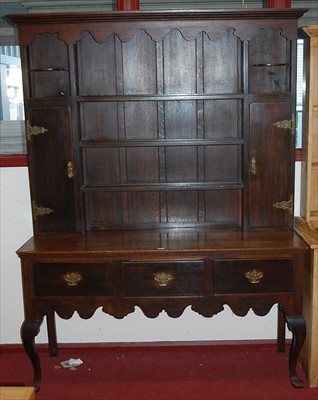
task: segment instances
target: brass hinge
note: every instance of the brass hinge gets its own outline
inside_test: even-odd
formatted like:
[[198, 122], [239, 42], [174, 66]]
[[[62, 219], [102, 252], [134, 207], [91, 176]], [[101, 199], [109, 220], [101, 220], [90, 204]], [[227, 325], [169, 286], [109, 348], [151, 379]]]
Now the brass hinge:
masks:
[[273, 206], [274, 207], [278, 209], [287, 210], [289, 210], [290, 214], [293, 214], [293, 197], [291, 194], [290, 199], [291, 200], [287, 200], [275, 203]]
[[26, 121], [26, 132], [27, 140], [29, 141], [31, 140], [31, 136], [36, 135], [42, 134], [49, 131], [47, 130], [49, 129], [43, 128], [45, 127], [31, 126], [29, 122], [30, 121]]
[[278, 128], [284, 129], [288, 129], [292, 131], [290, 132], [293, 134], [295, 134], [296, 129], [295, 118], [295, 114], [292, 114], [291, 119], [289, 120], [277, 121], [279, 122], [274, 123], [274, 126]]
[[33, 219], [36, 220], [37, 218], [37, 217], [46, 215], [50, 214], [54, 212], [55, 211], [49, 208], [40, 207], [36, 206], [35, 202], [32, 203], [32, 207]]

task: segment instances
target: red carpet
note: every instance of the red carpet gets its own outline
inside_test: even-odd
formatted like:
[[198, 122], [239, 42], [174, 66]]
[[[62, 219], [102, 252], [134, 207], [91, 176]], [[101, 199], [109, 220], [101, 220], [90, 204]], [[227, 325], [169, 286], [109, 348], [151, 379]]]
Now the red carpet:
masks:
[[[289, 381], [287, 353], [277, 353], [273, 344], [247, 343], [248, 344], [224, 345], [207, 344], [171, 346], [167, 345], [113, 346], [61, 346], [60, 355], [56, 358], [49, 357], [46, 348], [40, 347], [40, 353], [42, 365], [42, 386], [36, 396], [36, 400], [84, 400], [88, 399], [103, 400], [233, 400], [318, 400], [318, 389], [310, 389], [306, 381], [305, 389], [294, 389]], [[30, 383], [32, 373], [28, 359], [19, 347], [0, 346], [1, 379], [0, 385], [26, 385]], [[82, 358], [83, 364], [72, 370], [61, 367], [60, 362], [72, 358]], [[305, 379], [301, 370], [300, 375]]]

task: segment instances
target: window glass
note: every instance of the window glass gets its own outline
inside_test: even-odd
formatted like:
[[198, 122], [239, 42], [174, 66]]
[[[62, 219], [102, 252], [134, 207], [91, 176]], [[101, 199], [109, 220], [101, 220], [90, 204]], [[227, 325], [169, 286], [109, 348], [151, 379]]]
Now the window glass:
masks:
[[26, 152], [25, 146], [24, 123], [25, 116], [24, 115], [23, 96], [22, 81], [21, 64], [19, 46], [0, 46], [0, 154], [22, 154]]

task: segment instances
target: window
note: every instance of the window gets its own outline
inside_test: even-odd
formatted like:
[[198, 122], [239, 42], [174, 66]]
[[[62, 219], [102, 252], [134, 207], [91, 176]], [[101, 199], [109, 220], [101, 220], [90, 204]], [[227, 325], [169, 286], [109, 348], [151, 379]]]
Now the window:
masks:
[[296, 140], [295, 145], [296, 149], [302, 149], [302, 127], [303, 105], [303, 95], [304, 91], [303, 66], [303, 58], [304, 52], [303, 54], [304, 43], [303, 39], [298, 39], [297, 44], [297, 84], [296, 89], [297, 87], [296, 102]]
[[19, 47], [17, 46], [11, 46], [0, 46], [0, 133], [0, 155], [13, 154], [22, 154], [26, 153], [25, 137], [24, 132], [24, 112], [23, 101], [22, 80], [21, 65]]

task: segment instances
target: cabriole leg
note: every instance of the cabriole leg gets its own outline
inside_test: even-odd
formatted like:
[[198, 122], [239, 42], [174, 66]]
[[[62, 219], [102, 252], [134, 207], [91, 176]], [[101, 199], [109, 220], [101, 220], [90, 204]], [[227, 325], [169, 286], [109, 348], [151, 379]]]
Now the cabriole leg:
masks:
[[305, 321], [303, 317], [298, 315], [292, 316], [285, 315], [286, 322], [289, 329], [292, 333], [292, 341], [289, 356], [289, 368], [290, 378], [292, 383], [294, 387], [298, 388], [302, 388], [304, 385], [303, 381], [299, 378], [296, 372], [297, 363], [299, 355], [305, 340], [306, 336], [306, 326]]
[[32, 385], [37, 392], [39, 390], [41, 379], [41, 370], [40, 359], [38, 353], [36, 349], [34, 340], [40, 331], [40, 327], [42, 323], [42, 320], [25, 320], [21, 327], [21, 335], [22, 343], [27, 354], [30, 360], [33, 367], [34, 375], [34, 379]]

